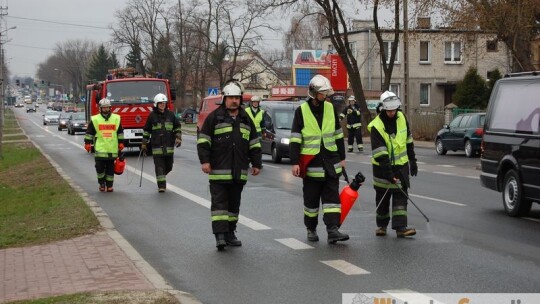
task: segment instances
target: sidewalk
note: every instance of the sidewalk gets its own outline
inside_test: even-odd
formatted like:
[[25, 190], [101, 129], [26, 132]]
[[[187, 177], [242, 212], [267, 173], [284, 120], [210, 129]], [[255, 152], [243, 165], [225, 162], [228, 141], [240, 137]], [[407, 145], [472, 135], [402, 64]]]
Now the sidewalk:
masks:
[[88, 195], [63, 172], [55, 161], [34, 143], [34, 144], [72, 187], [78, 192], [100, 221], [103, 230], [94, 234], [43, 245], [18, 248], [12, 248], [0, 250], [0, 303], [19, 300], [25, 300], [91, 291], [163, 291], [173, 294], [183, 304], [190, 304], [201, 303], [190, 294], [173, 289], [156, 270], [141, 257], [138, 253], [116, 230], [107, 215], [96, 202], [90, 200]]

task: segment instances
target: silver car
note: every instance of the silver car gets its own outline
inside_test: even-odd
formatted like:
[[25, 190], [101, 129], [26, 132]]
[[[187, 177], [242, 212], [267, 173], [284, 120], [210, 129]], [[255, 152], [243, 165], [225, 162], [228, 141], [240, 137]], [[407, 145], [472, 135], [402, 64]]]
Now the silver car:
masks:
[[55, 111], [47, 110], [43, 116], [43, 125], [56, 124], [58, 124], [59, 112]]

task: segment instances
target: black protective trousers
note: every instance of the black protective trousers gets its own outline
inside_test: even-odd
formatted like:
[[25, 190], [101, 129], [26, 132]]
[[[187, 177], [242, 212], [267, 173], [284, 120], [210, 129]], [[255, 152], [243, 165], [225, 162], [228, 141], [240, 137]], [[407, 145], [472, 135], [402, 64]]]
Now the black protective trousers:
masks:
[[109, 160], [95, 159], [95, 167], [97, 175], [97, 177], [99, 185], [103, 185], [104, 183], [107, 187], [111, 187], [113, 186], [114, 178], [114, 160]]
[[244, 184], [232, 182], [234, 183], [210, 183], [211, 204], [212, 226], [212, 231], [214, 234], [219, 233], [226, 233], [230, 231], [232, 232], [236, 230], [239, 214], [241, 199], [241, 194], [243, 190]]
[[[380, 204], [376, 212], [376, 223], [378, 227], [387, 227], [392, 218], [392, 229], [395, 229], [407, 226], [407, 196], [398, 189], [391, 189], [387, 191], [383, 188], [375, 187], [376, 193], [376, 204]], [[390, 215], [390, 202], [392, 199], [392, 212]], [[407, 194], [407, 190], [406, 188], [402, 190]]]
[[355, 138], [356, 140], [357, 145], [363, 145], [363, 141], [361, 127], [359, 128], [347, 128], [348, 134], [348, 142], [349, 150], [354, 143]]
[[157, 184], [158, 188], [166, 188], [166, 175], [171, 171], [173, 167], [174, 159], [172, 155], [168, 156], [154, 156], [155, 173], [156, 175]]
[[340, 206], [339, 189], [339, 178], [334, 178], [326, 177], [326, 180], [322, 181], [305, 178], [303, 180], [304, 215], [304, 223], [307, 229], [311, 230], [315, 230], [318, 224], [318, 216], [310, 216], [306, 213], [319, 213], [319, 207], [322, 202], [323, 220], [324, 224], [329, 228], [339, 225], [341, 214], [340, 212], [325, 212], [325, 209], [335, 209], [335, 207]]

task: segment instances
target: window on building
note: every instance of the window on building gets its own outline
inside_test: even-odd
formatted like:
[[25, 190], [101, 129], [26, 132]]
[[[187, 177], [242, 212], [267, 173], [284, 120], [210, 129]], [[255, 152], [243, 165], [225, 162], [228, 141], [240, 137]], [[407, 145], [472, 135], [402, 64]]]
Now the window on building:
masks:
[[430, 84], [421, 84], [420, 87], [420, 105], [422, 106], [426, 106], [430, 105]]
[[327, 49], [328, 51], [328, 53], [334, 53], [334, 48], [332, 44], [329, 44]]
[[462, 51], [461, 48], [461, 42], [456, 41], [448, 42], [449, 41], [445, 42], [445, 63], [461, 63], [462, 59], [461, 56]]
[[498, 50], [498, 43], [496, 39], [492, 40], [488, 40], [486, 45], [488, 53], [489, 52], [497, 52]]
[[[394, 42], [392, 41], [384, 41], [383, 43], [385, 55], [386, 56], [385, 59], [386, 63], [390, 63], [389, 59], [390, 57], [390, 52], [392, 48]], [[399, 63], [399, 43], [397, 49], [397, 50], [395, 58], [394, 63]]]
[[400, 85], [398, 84], [390, 84], [389, 87], [389, 91], [393, 92], [394, 93], [399, 97], [400, 95]]
[[420, 41], [420, 63], [430, 63], [430, 42], [428, 41]]
[[259, 74], [252, 74], [250, 77], [251, 84], [252, 83], [258, 83], [259, 78], [258, 75]]

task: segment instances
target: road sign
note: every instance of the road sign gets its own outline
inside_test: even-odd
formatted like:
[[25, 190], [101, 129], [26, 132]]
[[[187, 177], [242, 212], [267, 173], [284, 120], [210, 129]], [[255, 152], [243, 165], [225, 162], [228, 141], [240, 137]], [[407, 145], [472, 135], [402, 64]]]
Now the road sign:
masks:
[[219, 91], [219, 88], [217, 87], [209, 87], [208, 90], [208, 96], [214, 96], [218, 95]]

